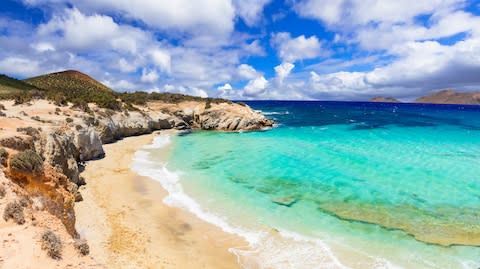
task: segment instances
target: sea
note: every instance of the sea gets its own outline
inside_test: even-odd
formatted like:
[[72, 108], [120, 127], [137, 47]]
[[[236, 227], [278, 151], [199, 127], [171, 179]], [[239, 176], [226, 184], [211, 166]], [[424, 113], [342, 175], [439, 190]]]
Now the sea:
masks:
[[[248, 242], [248, 246], [231, 247], [230, 251], [237, 255], [241, 268], [480, 268], [480, 106], [395, 103], [299, 101], [247, 101], [248, 105], [276, 122], [273, 128], [252, 132], [224, 132], [202, 131], [183, 132], [176, 135], [159, 135], [151, 145], [147, 145], [136, 153], [132, 168], [139, 173], [159, 181], [169, 194], [164, 200], [167, 204], [183, 208], [230, 233], [243, 237]], [[169, 147], [169, 155], [157, 154]]]

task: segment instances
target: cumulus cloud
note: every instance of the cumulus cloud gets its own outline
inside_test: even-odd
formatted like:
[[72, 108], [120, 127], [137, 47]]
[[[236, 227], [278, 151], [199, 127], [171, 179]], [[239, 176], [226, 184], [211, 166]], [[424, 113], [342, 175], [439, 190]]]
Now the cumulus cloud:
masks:
[[255, 97], [260, 95], [265, 92], [266, 89], [269, 83], [265, 78], [264, 76], [260, 76], [250, 81], [249, 81], [245, 87], [244, 90], [244, 94], [247, 96]]
[[143, 69], [142, 71], [142, 75], [140, 80], [145, 83], [152, 83], [156, 82], [159, 78], [159, 74], [154, 70], [149, 70]]
[[[218, 0], [200, 0], [196, 1], [184, 0], [169, 1], [167, 0], [138, 0], [134, 2], [127, 0], [85, 0], [81, 1], [75, 1], [75, 6], [84, 11], [89, 12], [109, 12], [114, 11], [119, 14], [123, 14], [127, 17], [136, 19], [158, 29], [182, 31], [205, 34], [206, 33], [221, 34], [230, 33], [233, 29], [233, 22], [235, 15], [235, 11], [233, 5], [230, 1]], [[64, 0], [24, 0], [25, 3], [36, 6], [46, 4], [70, 3], [70, 1]]]
[[286, 62], [287, 63], [283, 63], [275, 67], [274, 69], [276, 73], [276, 82], [277, 86], [282, 86], [283, 84], [284, 79], [287, 77], [295, 66], [294, 64]]
[[236, 8], [236, 12], [244, 21], [247, 25], [252, 26], [253, 26], [258, 23], [261, 17], [263, 10], [264, 6], [270, 2], [272, 0], [234, 0], [233, 2]]
[[25, 58], [17, 57], [8, 57], [0, 61], [0, 69], [4, 72], [22, 75], [23, 76], [32, 76], [38, 74], [42, 70], [40, 67], [40, 63], [37, 61]]
[[319, 57], [321, 54], [321, 44], [316, 36], [306, 37], [303, 35], [293, 38], [291, 37], [290, 33], [285, 32], [281, 32], [273, 35], [271, 41], [273, 46], [276, 48], [278, 56], [285, 62], [294, 62], [298, 60], [311, 59]]
[[250, 80], [255, 78], [259, 76], [259, 74], [256, 69], [251, 66], [247, 64], [242, 64], [237, 67], [237, 74], [240, 79], [245, 79]]

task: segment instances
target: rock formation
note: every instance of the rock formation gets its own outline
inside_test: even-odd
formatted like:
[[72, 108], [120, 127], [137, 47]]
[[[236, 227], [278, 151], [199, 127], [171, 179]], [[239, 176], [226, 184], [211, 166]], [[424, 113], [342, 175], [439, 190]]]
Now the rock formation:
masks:
[[25, 190], [31, 200], [37, 201], [37, 207], [44, 209], [61, 220], [70, 235], [76, 237], [74, 203], [83, 199], [77, 189], [83, 182], [79, 175], [79, 163], [85, 161], [103, 157], [105, 153], [101, 144], [114, 142], [125, 137], [145, 134], [164, 129], [196, 129], [230, 131], [245, 131], [258, 130], [272, 126], [273, 122], [246, 106], [228, 102], [211, 104], [207, 107], [205, 102], [192, 101], [176, 103], [150, 102], [144, 106], [138, 106], [131, 110], [115, 111], [103, 108], [90, 104], [87, 111], [70, 107], [60, 107], [43, 100], [37, 100], [27, 105], [15, 106], [12, 101], [3, 101], [5, 108], [5, 117], [0, 118], [0, 124], [5, 127], [0, 136], [0, 144], [13, 154], [30, 150], [41, 157], [42, 167], [41, 172], [15, 170], [8, 164], [4, 169], [6, 174], [12, 181]]

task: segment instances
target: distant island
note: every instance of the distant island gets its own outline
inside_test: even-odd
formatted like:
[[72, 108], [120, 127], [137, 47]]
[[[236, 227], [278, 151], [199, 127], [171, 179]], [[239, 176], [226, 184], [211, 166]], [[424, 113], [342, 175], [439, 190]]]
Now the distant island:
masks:
[[370, 99], [370, 102], [375, 102], [392, 103], [399, 103], [400, 101], [392, 97], [384, 97], [376, 96], [378, 97], [374, 97]]
[[[447, 89], [438, 91], [425, 96], [420, 97], [414, 100], [413, 103], [419, 103], [442, 104], [480, 104], [480, 92], [459, 92], [453, 89]], [[392, 97], [375, 96], [368, 101], [372, 102], [395, 103], [400, 103], [401, 101]]]
[[447, 89], [437, 92], [433, 93], [429, 95], [421, 97], [415, 100], [416, 103], [423, 103], [444, 104], [480, 104], [480, 92], [459, 92], [455, 90], [451, 89]]

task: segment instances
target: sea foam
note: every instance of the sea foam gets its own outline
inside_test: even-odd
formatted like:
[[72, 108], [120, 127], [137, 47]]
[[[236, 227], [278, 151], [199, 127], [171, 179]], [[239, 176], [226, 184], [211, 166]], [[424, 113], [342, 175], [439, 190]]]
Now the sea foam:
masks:
[[182, 172], [171, 171], [167, 169], [168, 162], [159, 163], [150, 159], [151, 152], [168, 146], [171, 142], [170, 135], [159, 135], [152, 142], [136, 152], [130, 168], [140, 175], [149, 177], [159, 182], [168, 194], [163, 200], [165, 204], [187, 210], [203, 220], [220, 228], [227, 233], [238, 235], [246, 240], [249, 244], [247, 249], [233, 248], [229, 250], [236, 255], [243, 268], [320, 268], [349, 268], [339, 261], [326, 243], [319, 239], [310, 238], [287, 231], [280, 231], [276, 234], [266, 231], [253, 231], [246, 228], [231, 224], [227, 218], [207, 211], [195, 200], [184, 192], [181, 183]]

